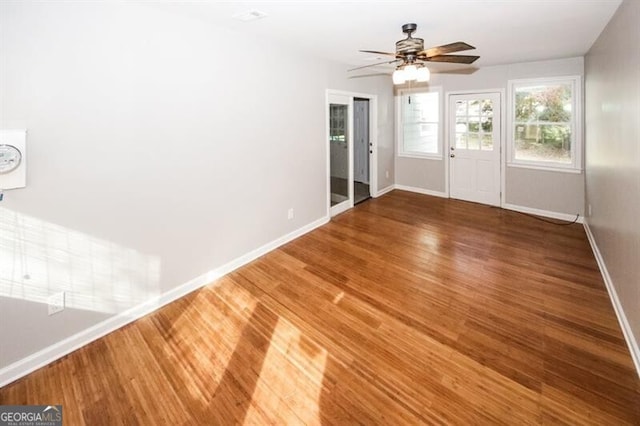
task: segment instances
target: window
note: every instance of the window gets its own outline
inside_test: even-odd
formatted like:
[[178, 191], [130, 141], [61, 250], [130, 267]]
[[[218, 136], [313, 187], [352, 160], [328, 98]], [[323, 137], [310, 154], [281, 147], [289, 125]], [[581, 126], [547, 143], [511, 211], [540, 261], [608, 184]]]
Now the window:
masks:
[[400, 91], [398, 113], [398, 155], [410, 157], [441, 158], [442, 151], [441, 122], [441, 110], [440, 106], [441, 94], [441, 88], [432, 88], [428, 91]]
[[511, 104], [509, 157], [511, 166], [516, 166], [579, 171], [581, 167], [581, 120], [580, 77], [565, 77], [563, 78], [509, 81], [509, 87]]

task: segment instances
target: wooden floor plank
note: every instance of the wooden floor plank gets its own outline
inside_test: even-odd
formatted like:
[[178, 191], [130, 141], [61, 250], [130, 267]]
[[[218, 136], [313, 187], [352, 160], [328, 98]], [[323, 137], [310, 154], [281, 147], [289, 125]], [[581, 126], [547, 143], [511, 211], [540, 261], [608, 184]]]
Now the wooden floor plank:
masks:
[[524, 215], [477, 204], [396, 191], [361, 204], [322, 227], [291, 242], [223, 278], [1, 389], [0, 404], [62, 404], [67, 424], [109, 425], [114, 424], [298, 424], [302, 425], [387, 424], [640, 424], [640, 384], [595, 260], [581, 225], [557, 226]]

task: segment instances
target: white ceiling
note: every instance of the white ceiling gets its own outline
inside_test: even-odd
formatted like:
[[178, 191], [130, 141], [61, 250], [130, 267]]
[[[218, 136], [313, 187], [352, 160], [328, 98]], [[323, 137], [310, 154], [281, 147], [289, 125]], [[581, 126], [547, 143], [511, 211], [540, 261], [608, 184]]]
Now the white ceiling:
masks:
[[[335, 1], [173, 2], [160, 5], [165, 10], [194, 17], [216, 25], [264, 38], [269, 38], [294, 47], [305, 49], [308, 53], [353, 66], [379, 62], [375, 55], [357, 52], [361, 49], [395, 51], [395, 41], [405, 37], [401, 30], [402, 24], [412, 22], [418, 24], [418, 30], [413, 36], [423, 38], [427, 47], [463, 40], [477, 47], [475, 51], [459, 52], [482, 56], [473, 66], [484, 66], [577, 56], [585, 54], [623, 0], [458, 0], [339, 2]], [[266, 18], [248, 22], [237, 21], [233, 16], [254, 9], [267, 14]], [[461, 65], [436, 64], [441, 67], [465, 67]]]

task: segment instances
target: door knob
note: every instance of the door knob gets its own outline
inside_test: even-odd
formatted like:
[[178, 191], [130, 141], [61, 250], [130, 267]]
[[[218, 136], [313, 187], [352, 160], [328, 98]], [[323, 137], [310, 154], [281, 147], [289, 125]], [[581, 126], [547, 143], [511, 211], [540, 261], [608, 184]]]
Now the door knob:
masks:
[[451, 159], [452, 158], [455, 158], [455, 154], [450, 154]]

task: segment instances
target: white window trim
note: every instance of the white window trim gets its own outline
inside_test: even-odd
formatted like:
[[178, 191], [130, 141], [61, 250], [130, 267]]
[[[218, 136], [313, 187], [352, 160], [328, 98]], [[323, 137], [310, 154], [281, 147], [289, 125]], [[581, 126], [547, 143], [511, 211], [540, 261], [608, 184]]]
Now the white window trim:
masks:
[[[396, 98], [396, 136], [397, 156], [407, 158], [415, 158], [437, 160], [443, 160], [444, 123], [443, 90], [442, 86], [432, 86], [434, 87], [411, 89], [400, 89]], [[408, 152], [403, 150], [403, 121], [401, 103], [402, 96], [407, 94], [418, 93], [430, 93], [433, 92], [438, 92], [438, 103], [439, 109], [438, 120], [438, 134], [437, 153], [430, 153]]]
[[[508, 86], [507, 142], [507, 167], [523, 168], [570, 173], [582, 173], [582, 155], [584, 142], [583, 139], [583, 118], [582, 79], [581, 75], [573, 75], [569, 76], [508, 80]], [[514, 138], [515, 128], [514, 124], [515, 120], [515, 88], [522, 85], [541, 84], [567, 83], [571, 83], [573, 91], [572, 103], [573, 118], [571, 132], [572, 130], [572, 162], [567, 164], [548, 162], [540, 162], [515, 159]]]

